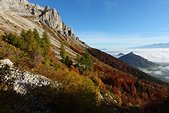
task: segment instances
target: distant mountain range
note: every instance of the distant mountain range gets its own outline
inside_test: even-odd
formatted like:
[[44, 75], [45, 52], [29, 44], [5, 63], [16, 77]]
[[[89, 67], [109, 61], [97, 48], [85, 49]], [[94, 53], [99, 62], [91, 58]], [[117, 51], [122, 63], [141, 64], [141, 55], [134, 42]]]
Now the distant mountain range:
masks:
[[143, 46], [137, 47], [135, 48], [169, 48], [169, 43], [158, 43], [156, 44], [147, 45]]
[[152, 62], [140, 56], [135, 54], [132, 52], [130, 52], [130, 53], [123, 56], [119, 57], [119, 59], [135, 67], [140, 68], [145, 68], [157, 66], [158, 64]]

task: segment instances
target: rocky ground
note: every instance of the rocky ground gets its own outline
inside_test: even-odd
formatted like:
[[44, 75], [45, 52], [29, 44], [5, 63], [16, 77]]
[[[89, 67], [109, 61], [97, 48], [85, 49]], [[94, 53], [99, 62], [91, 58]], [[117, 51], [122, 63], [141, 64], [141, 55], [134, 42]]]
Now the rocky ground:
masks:
[[36, 75], [26, 71], [21, 70], [13, 66], [13, 63], [8, 59], [3, 59], [5, 60], [0, 60], [0, 85], [1, 89], [6, 90], [12, 89], [18, 93], [24, 95], [26, 94], [28, 90], [39, 87], [47, 86], [52, 85], [56, 87], [60, 84], [55, 81], [52, 81], [49, 79], [41, 75]]

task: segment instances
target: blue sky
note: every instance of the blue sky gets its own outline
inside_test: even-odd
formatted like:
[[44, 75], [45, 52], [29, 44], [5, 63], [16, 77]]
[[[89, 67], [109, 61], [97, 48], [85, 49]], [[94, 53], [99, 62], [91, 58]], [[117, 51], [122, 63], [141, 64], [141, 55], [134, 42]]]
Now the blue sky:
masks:
[[52, 8], [56, 8], [60, 14], [63, 21], [68, 25], [72, 27], [75, 33], [80, 39], [84, 41], [88, 44], [93, 47], [100, 48], [126, 48], [144, 45], [155, 43], [164, 43], [169, 42], [169, 0], [29, 0], [30, 2], [37, 3], [43, 6], [49, 5]]

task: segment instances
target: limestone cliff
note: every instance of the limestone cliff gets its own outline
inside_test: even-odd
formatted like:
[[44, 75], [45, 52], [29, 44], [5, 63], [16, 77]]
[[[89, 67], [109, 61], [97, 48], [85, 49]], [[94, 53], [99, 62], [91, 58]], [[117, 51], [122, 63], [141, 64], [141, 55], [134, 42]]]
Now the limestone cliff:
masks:
[[50, 9], [49, 5], [48, 7], [47, 5], [45, 8], [38, 5], [34, 4], [31, 3], [26, 0], [0, 0], [0, 11], [5, 12], [14, 12], [23, 16], [30, 16], [34, 17], [34, 19], [39, 21], [40, 22], [47, 25], [56, 31], [65, 36], [75, 37], [75, 36], [71, 28], [62, 22], [61, 18], [59, 14], [56, 9]]

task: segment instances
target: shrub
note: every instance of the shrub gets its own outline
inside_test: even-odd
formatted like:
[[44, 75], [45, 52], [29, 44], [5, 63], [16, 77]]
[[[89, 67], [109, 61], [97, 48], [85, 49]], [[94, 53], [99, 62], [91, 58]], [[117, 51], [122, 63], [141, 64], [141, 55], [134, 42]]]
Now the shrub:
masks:
[[93, 63], [91, 55], [87, 52], [86, 53], [85, 52], [79, 60], [78, 58], [78, 65], [80, 72], [88, 71], [93, 69]]
[[25, 54], [28, 58], [29, 56], [29, 61], [31, 64], [31, 68], [36, 66], [43, 62], [46, 64], [49, 64], [50, 60], [49, 51], [50, 53], [50, 43], [49, 38], [46, 32], [43, 33], [43, 37], [41, 39], [38, 32], [35, 28], [34, 31], [30, 30], [26, 31], [23, 30], [20, 35], [20, 36], [15, 35], [17, 34], [6, 34], [3, 36], [3, 40], [9, 44], [10, 44], [16, 47], [17, 48], [22, 49], [20, 50], [24, 51]]
[[60, 51], [60, 55], [62, 59], [61, 60], [66, 66], [70, 67], [73, 63], [73, 62], [67, 54], [66, 56], [66, 54], [63, 43], [61, 45]]
[[20, 39], [21, 38], [14, 34], [9, 33], [11, 34], [7, 34], [7, 33], [3, 36], [3, 40], [10, 44], [15, 46], [16, 47], [20, 47], [22, 42], [22, 40]]
[[45, 60], [45, 63], [48, 64], [49, 64], [50, 60], [49, 54], [50, 50], [50, 46], [51, 44], [49, 38], [49, 37], [45, 31], [43, 34], [43, 36], [42, 41], [39, 42], [42, 42], [42, 48], [41, 46], [42, 50], [42, 54]]
[[63, 61], [65, 59], [66, 55], [66, 54], [63, 43], [61, 43], [60, 54], [60, 55]]
[[60, 109], [57, 109], [59, 113], [67, 113], [65, 112], [74, 113], [94, 113], [96, 109], [95, 110], [97, 103], [98, 95], [99, 91], [98, 89], [90, 79], [86, 77], [80, 76], [76, 73], [74, 72], [70, 72], [64, 75], [58, 75], [59, 79], [56, 79], [62, 83], [63, 83], [61, 87], [55, 96], [55, 101], [54, 105], [58, 107]]
[[66, 57], [64, 61], [65, 64], [69, 67], [73, 64], [72, 60], [68, 57], [70, 56], [66, 56]]

